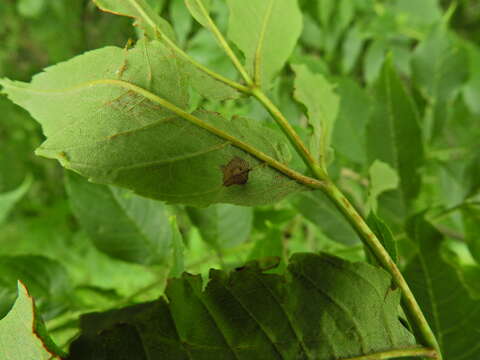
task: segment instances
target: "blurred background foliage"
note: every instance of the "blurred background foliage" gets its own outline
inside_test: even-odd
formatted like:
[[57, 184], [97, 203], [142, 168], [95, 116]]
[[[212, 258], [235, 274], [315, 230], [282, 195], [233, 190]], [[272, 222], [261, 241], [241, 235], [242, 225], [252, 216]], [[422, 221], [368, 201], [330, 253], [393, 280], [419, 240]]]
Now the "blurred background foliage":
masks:
[[[437, 226], [450, 240], [445, 247], [455, 265], [465, 270], [465, 280], [475, 294], [475, 273], [479, 273], [475, 259], [480, 260], [480, 245], [472, 234], [478, 233], [480, 214], [478, 210], [480, 111], [480, 0], [441, 1], [437, 0], [299, 0], [304, 13], [304, 27], [300, 42], [290, 60], [290, 64], [303, 64], [335, 83], [341, 102], [333, 137], [334, 159], [329, 171], [360, 211], [366, 215], [374, 195], [379, 214], [392, 228], [399, 250], [400, 265], [415, 255], [416, 248], [404, 231], [404, 221], [411, 215], [428, 207], [436, 209], [432, 216]], [[133, 196], [125, 191], [87, 183], [72, 175], [66, 176], [58, 163], [34, 156], [34, 150], [44, 140], [40, 127], [29, 114], [0, 96], [0, 318], [8, 311], [16, 295], [16, 278], [22, 279], [33, 294], [54, 338], [63, 345], [75, 334], [78, 314], [153, 299], [161, 293], [172, 262], [168, 254], [172, 234], [167, 218], [176, 215], [185, 244], [185, 267], [187, 271], [206, 274], [210, 267], [231, 269], [255, 258], [278, 256], [281, 265], [272, 271], [281, 272], [289, 255], [299, 251], [326, 251], [351, 260], [363, 259], [362, 245], [351, 229], [322, 196], [309, 194], [287, 199], [274, 206], [247, 208], [230, 205], [218, 205], [203, 209], [167, 205]], [[100, 12], [90, 0], [2, 0], [0, 6], [0, 76], [26, 81], [46, 67], [92, 49], [112, 45], [123, 47], [138, 36], [129, 19]], [[388, 170], [372, 176], [371, 166], [378, 154], [371, 126], [375, 111], [375, 85], [389, 56], [414, 99], [423, 132], [424, 157], [420, 169], [421, 188], [413, 204], [403, 204], [395, 185], [384, 189], [373, 188], [375, 175], [382, 182], [388, 181]], [[236, 77], [235, 71], [210, 34], [193, 21], [181, 0], [149, 0], [150, 4], [174, 26], [179, 44], [202, 63], [229, 77]], [[292, 99], [294, 72], [287, 66], [271, 91], [271, 96], [302, 135], [308, 132], [302, 106]], [[93, 224], [88, 214], [93, 202], [104, 211], [117, 212], [127, 220], [112, 225], [131, 235], [127, 247], [114, 236], [106, 239], [99, 224]], [[256, 103], [241, 98], [237, 102], [203, 103], [204, 107], [230, 115], [247, 115], [260, 121], [269, 121], [269, 115]], [[221, 30], [226, 31], [228, 12], [222, 0], [214, 0], [211, 9]], [[162, 227], [161, 238], [155, 238], [156, 234], [138, 234], [127, 222], [132, 221]]]

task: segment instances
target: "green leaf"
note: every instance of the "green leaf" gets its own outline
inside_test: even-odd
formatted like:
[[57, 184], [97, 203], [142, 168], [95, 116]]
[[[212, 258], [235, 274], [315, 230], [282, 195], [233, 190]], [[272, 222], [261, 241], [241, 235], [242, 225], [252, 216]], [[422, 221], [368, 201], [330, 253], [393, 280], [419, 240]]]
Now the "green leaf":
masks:
[[306, 65], [293, 65], [292, 67], [296, 74], [294, 97], [300, 102], [304, 104], [307, 109], [309, 122], [313, 129], [310, 149], [315, 159], [321, 158], [321, 163], [325, 166], [328, 160], [327, 157], [330, 146], [334, 124], [338, 114], [340, 101], [338, 96], [333, 90], [333, 86], [327, 81], [323, 75], [310, 72]]
[[[306, 188], [277, 170], [283, 169], [290, 157], [287, 141], [276, 132], [243, 117], [228, 120], [215, 113], [200, 111], [191, 114], [184, 110], [188, 104], [188, 79], [174, 54], [158, 42], [142, 42], [129, 52], [125, 60], [123, 49], [109, 47], [90, 52], [49, 68], [35, 77], [30, 84], [5, 80], [0, 81], [11, 100], [24, 107], [41, 123], [47, 139], [37, 151], [39, 155], [59, 160], [65, 168], [74, 170], [94, 182], [117, 185], [131, 189], [141, 195], [166, 201], [202, 206], [220, 202], [248, 205], [273, 203], [289, 194]], [[224, 187], [222, 168], [235, 157], [240, 157], [248, 163], [250, 168], [248, 184]]]
[[409, 208], [412, 202], [418, 195], [420, 188], [420, 176], [418, 172], [424, 160], [422, 138], [417, 109], [412, 99], [406, 91], [392, 64], [391, 58], [384, 66], [380, 77], [374, 87], [373, 96], [376, 100], [373, 115], [367, 127], [368, 140], [367, 144], [370, 163], [377, 159], [387, 164], [397, 172], [399, 179], [399, 185], [397, 195], [399, 200], [396, 206], [401, 211]]
[[467, 205], [463, 207], [461, 212], [462, 214], [463, 225], [465, 233], [465, 240], [470, 250], [471, 254], [476, 260], [480, 265], [480, 205], [471, 204], [473, 205]]
[[385, 58], [386, 45], [383, 39], [379, 40], [378, 39], [371, 42], [368, 46], [365, 56], [363, 60], [364, 75], [365, 81], [369, 84], [371, 84], [378, 79], [378, 77], [382, 69], [382, 65], [384, 64]]
[[368, 202], [371, 209], [376, 213], [378, 204], [377, 202], [378, 198], [383, 192], [396, 189], [399, 183], [399, 179], [396, 171], [391, 168], [388, 164], [383, 162], [379, 160], [375, 160], [369, 169], [369, 176], [370, 180], [369, 187], [369, 197]]
[[445, 359], [452, 360], [477, 360], [480, 356], [480, 348], [477, 335], [480, 331], [480, 300], [473, 300], [463, 285], [457, 273], [452, 266], [442, 259], [440, 249], [443, 239], [442, 235], [423, 219], [416, 217], [409, 226], [409, 233], [419, 246], [419, 253], [409, 264], [405, 270], [404, 274], [429, 323], [435, 333]]
[[43, 256], [32, 255], [0, 256], [0, 318], [6, 314], [14, 302], [17, 284], [18, 279], [28, 286], [32, 295], [37, 299], [37, 304], [45, 318], [50, 319], [65, 311], [70, 304], [69, 299], [72, 291], [70, 278], [64, 266], [56, 260], [51, 259]]
[[439, 24], [432, 29], [427, 38], [420, 43], [415, 50], [412, 60], [412, 64], [413, 76], [417, 83], [431, 100], [446, 101], [455, 93], [466, 80], [468, 73], [468, 58], [465, 50], [461, 45], [460, 41], [456, 39], [454, 34], [450, 32], [444, 24]]
[[397, 244], [391, 231], [387, 224], [380, 219], [374, 212], [370, 212], [367, 218], [367, 224], [375, 234], [384, 247], [388, 252], [393, 261], [396, 262], [398, 261], [397, 248]]
[[248, 261], [277, 261], [277, 267], [273, 268], [273, 273], [284, 274], [286, 266], [285, 261], [286, 263], [284, 240], [284, 235], [282, 230], [274, 226], [270, 225], [267, 231], [263, 237], [255, 242], [255, 244], [248, 256]]
[[19, 187], [11, 191], [4, 193], [0, 193], [0, 225], [5, 221], [8, 215], [15, 205], [29, 190], [32, 183], [32, 178], [28, 175]]
[[468, 74], [468, 59], [467, 54], [460, 41], [448, 30], [444, 24], [439, 24], [434, 28], [426, 39], [417, 46], [412, 58], [412, 71], [414, 80], [429, 101], [432, 108], [432, 119], [428, 125], [428, 139], [432, 140], [436, 140], [444, 130], [444, 126], [447, 119], [448, 109], [448, 101], [451, 101], [461, 89], [461, 86], [466, 82]]
[[170, 270], [169, 277], [176, 278], [180, 277], [182, 273], [183, 273], [185, 269], [184, 262], [184, 247], [182, 234], [180, 232], [177, 222], [176, 217], [172, 217], [169, 219], [170, 223], [172, 236], [172, 252], [173, 262], [172, 266]]
[[210, 4], [211, 0], [185, 0], [185, 4], [193, 17], [203, 26], [208, 29], [211, 29], [210, 23], [206, 14], [209, 14]]
[[27, 359], [44, 360], [61, 359], [56, 355], [61, 353], [56, 347], [46, 333], [40, 318], [37, 315], [33, 300], [29, 295], [25, 286], [20, 282], [18, 282], [18, 297], [13, 307], [4, 319], [0, 319], [0, 359]]
[[108, 312], [85, 315], [81, 321], [82, 335], [72, 344], [70, 360], [109, 359], [119, 358], [152, 359], [250, 359], [310, 359], [323, 360], [338, 359], [369, 354], [390, 349], [401, 349], [411, 347], [414, 343], [413, 337], [400, 322], [398, 311], [400, 291], [391, 289], [391, 280], [385, 271], [364, 263], [350, 263], [328, 255], [298, 254], [292, 257], [286, 276], [262, 273], [258, 264], [243, 267], [230, 273], [214, 270], [210, 271], [210, 280], [203, 292], [201, 276], [184, 274], [181, 279], [170, 279], [166, 292], [168, 303], [163, 299], [150, 303]]
[[439, 4], [439, 0], [424, 0], [420, 1], [414, 0], [395, 0], [393, 5], [392, 11], [396, 13], [398, 17], [403, 17], [408, 22], [413, 24], [424, 25], [424, 26], [433, 24], [437, 22], [441, 21], [442, 15], [442, 11]]
[[359, 26], [354, 26], [346, 33], [345, 40], [342, 45], [342, 73], [346, 74], [350, 73], [353, 69], [362, 51], [366, 38], [362, 32]]
[[164, 205], [157, 201], [140, 197], [128, 191], [114, 187], [89, 183], [78, 175], [68, 174], [66, 184], [72, 210], [80, 223], [99, 250], [114, 258], [141, 264], [160, 264], [166, 261], [169, 256], [169, 252], [172, 236]]
[[465, 193], [465, 197], [467, 198], [475, 196], [476, 194], [480, 192], [480, 153], [478, 150], [474, 150], [473, 154], [473, 158], [468, 162], [465, 168], [463, 176], [463, 180]]
[[17, 9], [20, 14], [21, 15], [28, 18], [35, 18], [39, 16], [43, 11], [46, 6], [46, 1], [44, 0], [19, 0], [17, 3]]
[[263, 88], [269, 88], [274, 76], [282, 69], [292, 52], [301, 33], [302, 25], [302, 16], [296, 0], [227, 0], [230, 12], [228, 36], [244, 54], [247, 68], [255, 83]]
[[145, 0], [94, 0], [94, 3], [103, 11], [115, 14], [134, 18], [139, 27], [144, 31], [146, 36], [150, 39], [160, 39], [164, 36], [168, 37], [171, 41], [175, 39], [174, 32], [170, 24], [156, 13]]
[[335, 9], [335, 1], [333, 0], [317, 0], [317, 15], [320, 21], [321, 25], [323, 25], [323, 27], [328, 27]]
[[360, 241], [357, 235], [348, 222], [326, 196], [321, 191], [317, 191], [313, 192], [308, 192], [297, 195], [292, 200], [294, 207], [297, 208], [300, 213], [321, 229], [324, 234], [333, 240], [346, 245], [351, 245], [358, 244]]
[[467, 48], [468, 52], [468, 59], [470, 65], [469, 70], [470, 75], [468, 80], [462, 90], [464, 100], [471, 112], [476, 114], [480, 114], [480, 104], [477, 99], [480, 98], [480, 49], [476, 46], [472, 45]]
[[187, 211], [192, 223], [198, 228], [203, 240], [219, 252], [222, 249], [234, 247], [248, 240], [251, 234], [253, 219], [253, 209], [249, 207], [245, 207], [226, 204], [211, 205], [206, 209], [188, 207]]
[[359, 86], [354, 80], [344, 77], [338, 81], [337, 93], [340, 99], [340, 108], [337, 120], [336, 119], [332, 137], [332, 146], [336, 152], [346, 157], [353, 162], [364, 164], [367, 160], [366, 147], [367, 149], [366, 127], [372, 111], [372, 100], [368, 95], [366, 91]]
[[192, 28], [193, 23], [192, 18], [189, 13], [182, 1], [172, 1], [170, 5], [169, 11], [173, 26], [180, 44], [182, 48], [185, 43]]

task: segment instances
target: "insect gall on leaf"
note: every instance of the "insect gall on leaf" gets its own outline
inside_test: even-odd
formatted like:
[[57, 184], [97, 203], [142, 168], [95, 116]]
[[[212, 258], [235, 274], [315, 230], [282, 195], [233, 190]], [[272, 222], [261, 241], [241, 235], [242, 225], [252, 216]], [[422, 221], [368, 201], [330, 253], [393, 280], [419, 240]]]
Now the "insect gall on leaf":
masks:
[[221, 169], [223, 173], [223, 186], [228, 187], [234, 185], [245, 185], [248, 181], [249, 173], [251, 169], [247, 161], [239, 157], [235, 156], [227, 165], [222, 165]]

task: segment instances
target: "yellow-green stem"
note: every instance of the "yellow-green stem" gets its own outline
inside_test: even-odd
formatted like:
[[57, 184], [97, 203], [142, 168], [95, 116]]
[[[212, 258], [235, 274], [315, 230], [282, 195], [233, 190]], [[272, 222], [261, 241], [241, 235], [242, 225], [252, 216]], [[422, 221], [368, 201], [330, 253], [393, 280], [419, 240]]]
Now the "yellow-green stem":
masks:
[[414, 329], [415, 334], [424, 345], [434, 348], [437, 353], [437, 359], [441, 360], [442, 358], [439, 346], [434, 334], [427, 321], [411, 290], [397, 266], [377, 237], [349, 201], [330, 179], [323, 179], [324, 183], [323, 191], [341, 212], [355, 230], [383, 268], [387, 270], [392, 277], [393, 281], [402, 291], [402, 300], [404, 304], [407, 315]]

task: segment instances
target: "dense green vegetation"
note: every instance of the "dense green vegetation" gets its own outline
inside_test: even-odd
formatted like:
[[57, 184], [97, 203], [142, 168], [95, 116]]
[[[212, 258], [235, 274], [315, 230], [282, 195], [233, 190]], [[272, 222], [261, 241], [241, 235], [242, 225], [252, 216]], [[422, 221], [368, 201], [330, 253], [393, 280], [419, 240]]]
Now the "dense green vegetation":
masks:
[[0, 4], [0, 109], [0, 359], [116, 359], [279, 359], [358, 360], [432, 358], [451, 360], [476, 360], [480, 359], [480, 32], [480, 2], [476, 0], [109, 0], [1, 0]]

